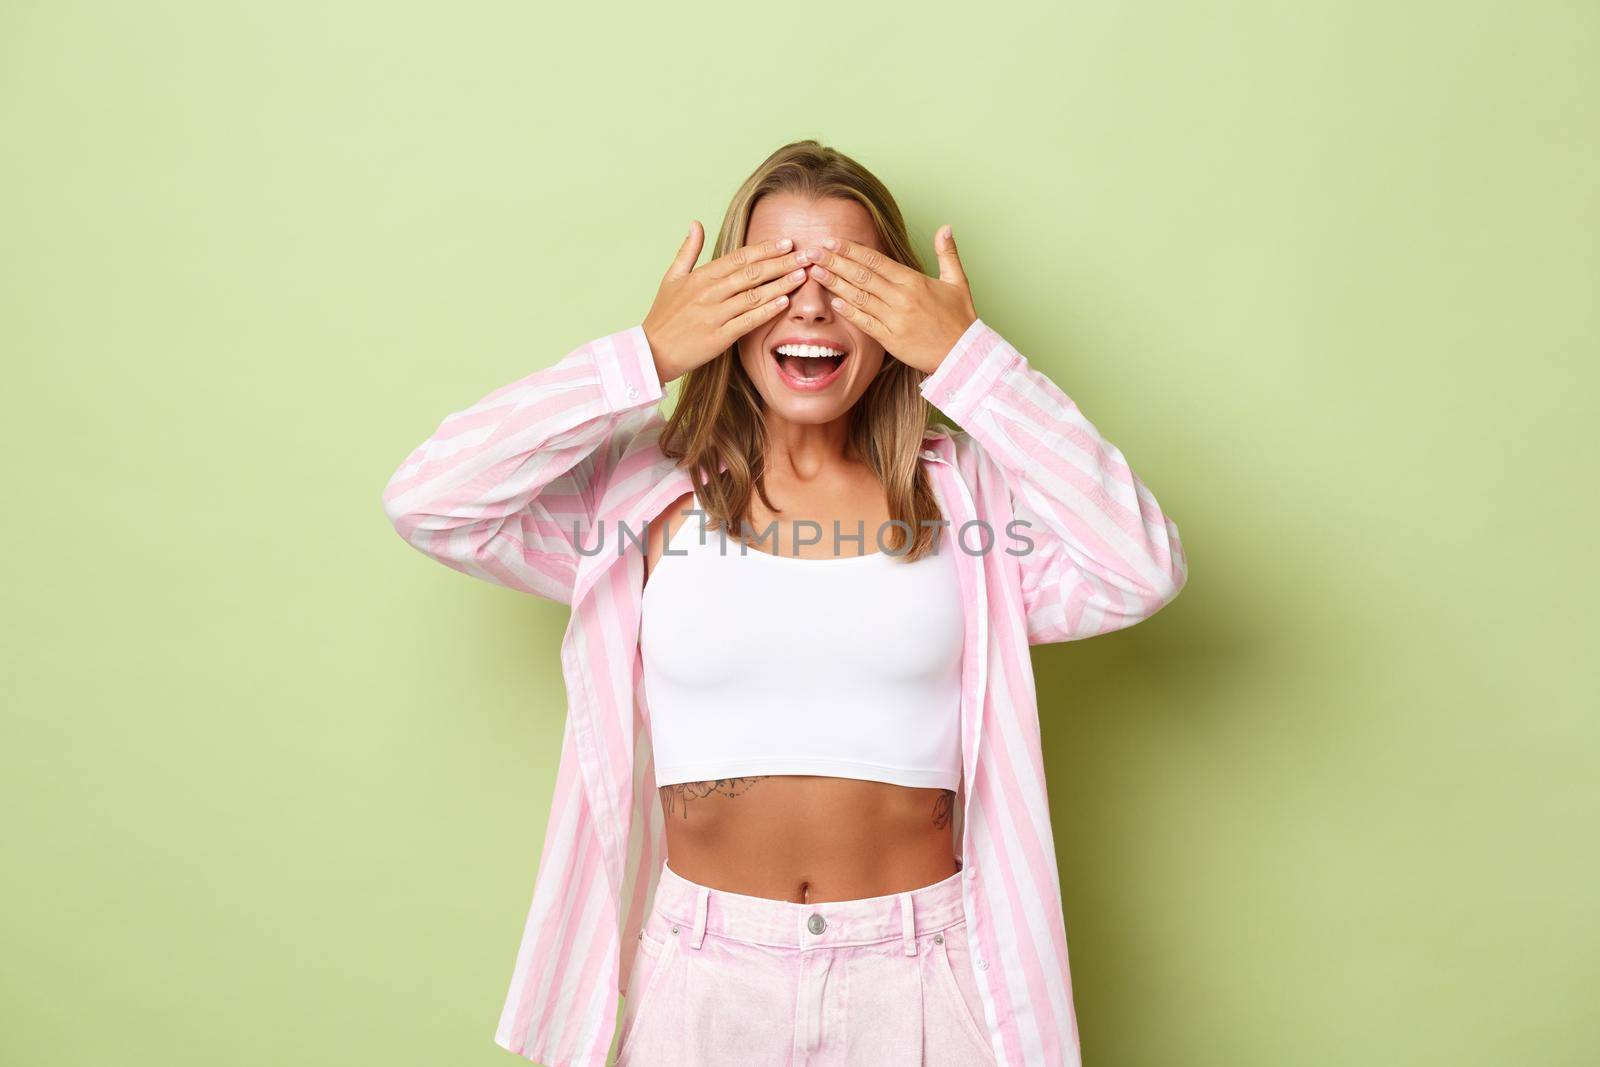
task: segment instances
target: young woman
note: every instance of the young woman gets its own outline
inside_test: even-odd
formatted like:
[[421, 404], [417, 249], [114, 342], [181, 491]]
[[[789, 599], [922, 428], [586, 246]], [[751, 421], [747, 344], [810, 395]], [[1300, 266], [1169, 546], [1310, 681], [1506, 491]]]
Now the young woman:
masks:
[[[940, 276], [924, 275], [895, 202], [877, 178], [840, 152], [803, 140], [770, 155], [733, 197], [711, 261], [697, 267], [704, 233], [693, 223], [642, 324], [598, 339], [449, 417], [396, 471], [384, 491], [385, 512], [408, 543], [461, 572], [573, 606], [561, 655], [570, 706], [534, 895], [496, 1043], [549, 1067], [602, 1067], [615, 1040], [618, 1064], [1076, 1065], [1079, 1052], [1028, 645], [1112, 632], [1146, 619], [1178, 594], [1188, 573], [1176, 526], [1122, 457], [1057, 386], [979, 317], [948, 226], [935, 234]], [[670, 418], [657, 409], [671, 381], [682, 382]]]

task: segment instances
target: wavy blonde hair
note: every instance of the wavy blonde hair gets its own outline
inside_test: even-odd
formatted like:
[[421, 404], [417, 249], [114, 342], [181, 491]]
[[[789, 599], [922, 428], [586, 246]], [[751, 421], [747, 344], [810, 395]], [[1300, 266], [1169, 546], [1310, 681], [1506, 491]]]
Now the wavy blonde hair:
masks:
[[[753, 492], [776, 514], [764, 484], [765, 428], [762, 398], [740, 363], [737, 341], [720, 355], [682, 376], [678, 400], [658, 440], [661, 450], [689, 473], [710, 527], [741, 531], [749, 520]], [[851, 410], [846, 453], [870, 465], [885, 488], [891, 525], [883, 544], [906, 563], [932, 552], [942, 516], [928, 477], [919, 460], [924, 431], [933, 423], [934, 408], [919, 392], [925, 374], [886, 354], [882, 368]], [[840, 152], [809, 138], [782, 146], [761, 163], [732, 197], [714, 247], [712, 259], [743, 246], [755, 202], [769, 193], [789, 193], [808, 199], [841, 198], [860, 203], [870, 216], [885, 256], [921, 272], [924, 268], [911, 243], [900, 210], [886, 187], [862, 165]]]

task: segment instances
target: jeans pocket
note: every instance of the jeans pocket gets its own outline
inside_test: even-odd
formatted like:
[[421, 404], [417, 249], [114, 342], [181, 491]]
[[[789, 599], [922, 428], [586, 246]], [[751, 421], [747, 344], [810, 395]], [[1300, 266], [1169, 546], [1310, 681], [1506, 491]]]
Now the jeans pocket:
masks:
[[641, 929], [625, 1002], [615, 1066], [622, 1067], [634, 1044], [634, 1038], [648, 1018], [651, 1006], [659, 997], [658, 993], [676, 952], [678, 937], [666, 931], [674, 924], [663, 917], [652, 915]]
[[967, 934], [966, 921], [962, 921], [939, 932], [932, 946], [933, 965], [939, 976], [939, 985], [945, 990], [949, 1010], [984, 1057], [983, 1063], [996, 1063], [986, 1023], [976, 973], [972, 968], [966, 942]]

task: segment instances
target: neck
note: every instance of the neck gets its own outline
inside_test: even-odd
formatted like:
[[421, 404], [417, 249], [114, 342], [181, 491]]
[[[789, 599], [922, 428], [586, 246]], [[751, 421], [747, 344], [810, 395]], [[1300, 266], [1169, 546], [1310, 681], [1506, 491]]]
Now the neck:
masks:
[[777, 474], [801, 480], [809, 480], [847, 463], [846, 453], [850, 426], [849, 414], [826, 423], [798, 423], [769, 414], [766, 425], [766, 469], [769, 474]]

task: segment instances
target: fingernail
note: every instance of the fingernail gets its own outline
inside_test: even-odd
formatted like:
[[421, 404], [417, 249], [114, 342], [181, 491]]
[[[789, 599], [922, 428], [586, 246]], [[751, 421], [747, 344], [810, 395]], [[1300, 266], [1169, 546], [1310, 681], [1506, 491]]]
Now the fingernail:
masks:
[[836, 250], [839, 248], [839, 242], [837, 238], [829, 237], [831, 238], [824, 239], [822, 243], [829, 249]]
[[810, 256], [810, 250], [803, 250], [795, 254], [797, 263], [804, 264], [807, 262]]
[[844, 305], [843, 301], [838, 298], [831, 298], [830, 303], [835, 309], [842, 309]]
[[780, 295], [776, 301], [780, 306], [788, 303], [789, 297], [786, 295]]
[[819, 265], [815, 265], [811, 268], [814, 275], [821, 280], [826, 280], [830, 275], [826, 269]]
[[791, 248], [793, 243], [791, 239], [787, 238], [783, 238], [778, 241], [777, 246], [780, 251], [787, 251]]
[[805, 277], [806, 273], [804, 269], [797, 269], [788, 276], [790, 280], [800, 281]]

